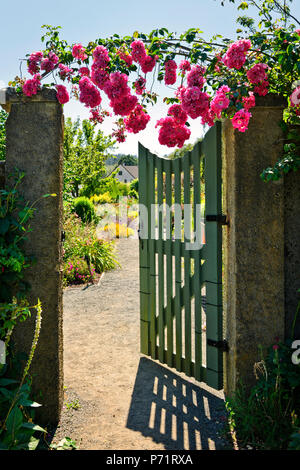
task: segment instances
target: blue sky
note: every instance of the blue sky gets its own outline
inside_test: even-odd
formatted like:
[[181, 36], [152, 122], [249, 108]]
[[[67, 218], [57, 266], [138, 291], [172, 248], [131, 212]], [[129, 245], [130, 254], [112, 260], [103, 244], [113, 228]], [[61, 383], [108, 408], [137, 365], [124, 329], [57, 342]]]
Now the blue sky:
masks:
[[[12, 3], [1, 0], [0, 19], [0, 87], [19, 74], [19, 59], [24, 58], [26, 54], [41, 49], [42, 45], [40, 38], [42, 34], [41, 25], [48, 24], [62, 27], [61, 36], [70, 43], [80, 42], [84, 44], [98, 37], [106, 37], [116, 33], [122, 35], [131, 34], [136, 30], [148, 33], [156, 27], [166, 27], [171, 31], [183, 32], [191, 27], [198, 27], [204, 32], [203, 36], [208, 38], [217, 32], [232, 39], [236, 29], [235, 18], [239, 15], [235, 6], [230, 4], [222, 8], [219, 0], [153, 0], [147, 3], [140, 0], [115, 1], [89, 0], [54, 0], [47, 2], [32, 0], [23, 1], [16, 0]], [[171, 151], [166, 147], [160, 146], [157, 140], [157, 130], [154, 122], [166, 112], [160, 104], [156, 109], [149, 110], [152, 119], [146, 130], [136, 136], [131, 135], [126, 143], [120, 145], [118, 151], [136, 153], [138, 140], [151, 150], [161, 155]], [[82, 104], [73, 101], [65, 106], [65, 116], [87, 118], [89, 113]], [[195, 141], [203, 132], [198, 118], [191, 126], [192, 131], [191, 142]], [[300, 0], [294, 0], [293, 12], [300, 18]], [[112, 124], [108, 122], [104, 127], [104, 132], [109, 132]], [[254, 11], [248, 10], [248, 15]]]

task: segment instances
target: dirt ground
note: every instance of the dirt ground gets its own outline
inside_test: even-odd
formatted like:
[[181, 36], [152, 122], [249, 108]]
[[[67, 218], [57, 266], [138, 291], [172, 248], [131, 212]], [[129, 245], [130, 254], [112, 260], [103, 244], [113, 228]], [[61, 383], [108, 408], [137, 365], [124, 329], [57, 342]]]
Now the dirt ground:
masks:
[[69, 288], [64, 291], [64, 329], [65, 403], [61, 421], [56, 433], [54, 443], [66, 436], [76, 440], [79, 449], [102, 450], [141, 450], [168, 449], [173, 450], [212, 449], [221, 449], [225, 445], [219, 433], [223, 429], [224, 411], [224, 398], [222, 392], [217, 392], [144, 356], [139, 353], [139, 297], [138, 264], [138, 241], [133, 239], [123, 239], [118, 242], [118, 251], [121, 268], [105, 274], [97, 286]]

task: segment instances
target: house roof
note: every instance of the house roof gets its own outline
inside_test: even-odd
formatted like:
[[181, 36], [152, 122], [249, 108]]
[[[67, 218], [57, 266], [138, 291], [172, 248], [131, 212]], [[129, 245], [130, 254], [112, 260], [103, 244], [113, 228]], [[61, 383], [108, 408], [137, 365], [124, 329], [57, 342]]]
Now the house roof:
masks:
[[138, 166], [132, 166], [122, 165], [122, 164], [118, 166], [122, 167], [121, 166], [135, 179], [138, 178]]
[[138, 177], [138, 166], [133, 166], [120, 164], [118, 165], [117, 165], [112, 168], [111, 166], [109, 167], [107, 167], [107, 172], [106, 176], [110, 176], [113, 172], [120, 168], [122, 168], [126, 170], [134, 179], [137, 179]]

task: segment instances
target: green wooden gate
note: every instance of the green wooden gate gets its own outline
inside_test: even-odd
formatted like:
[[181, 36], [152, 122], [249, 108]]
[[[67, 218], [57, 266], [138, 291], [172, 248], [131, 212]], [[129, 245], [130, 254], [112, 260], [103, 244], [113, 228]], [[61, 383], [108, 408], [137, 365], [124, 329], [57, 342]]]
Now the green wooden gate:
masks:
[[[216, 389], [223, 388], [223, 355], [224, 345], [222, 329], [222, 225], [221, 190], [221, 123], [217, 123], [207, 133], [203, 141], [198, 143], [191, 152], [186, 153], [184, 157], [173, 160], [164, 159], [152, 154], [140, 144], [139, 149], [139, 188], [140, 222], [139, 228], [140, 242], [140, 325], [141, 352], [207, 384]], [[204, 168], [204, 185], [200, 176], [202, 164]], [[201, 207], [201, 197], [205, 190], [205, 199]], [[198, 235], [198, 239], [190, 239], [193, 232]], [[201, 231], [205, 224], [202, 236]]]

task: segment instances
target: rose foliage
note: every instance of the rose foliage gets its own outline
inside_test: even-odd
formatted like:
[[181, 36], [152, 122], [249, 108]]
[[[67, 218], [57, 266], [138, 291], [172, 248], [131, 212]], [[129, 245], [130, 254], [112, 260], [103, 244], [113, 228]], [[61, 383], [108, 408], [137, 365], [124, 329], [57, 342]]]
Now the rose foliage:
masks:
[[[26, 59], [29, 78], [23, 79], [17, 77], [11, 85], [16, 87], [19, 92], [29, 96], [36, 94], [42, 86], [42, 80], [47, 78], [47, 86], [56, 88], [58, 101], [64, 105], [73, 96], [90, 110], [90, 118], [93, 123], [101, 123], [109, 115], [114, 115], [116, 119], [112, 136], [119, 142], [124, 142], [128, 133], [137, 133], [145, 129], [150, 119], [147, 108], [157, 102], [157, 94], [152, 91], [154, 81], [163, 82], [170, 91], [170, 96], [165, 96], [164, 101], [169, 107], [166, 115], [156, 122], [159, 144], [171, 147], [182, 147], [190, 135], [189, 120], [199, 119], [202, 125], [213, 126], [215, 121], [225, 117], [230, 118], [234, 128], [241, 132], [247, 131], [257, 97], [273, 94], [282, 96], [287, 101], [283, 116], [287, 132], [287, 142], [284, 148], [285, 153], [282, 161], [278, 162], [277, 167], [267, 169], [262, 176], [265, 180], [280, 178], [281, 174], [300, 167], [299, 144], [290, 132], [291, 126], [300, 122], [300, 23], [293, 15], [287, 1], [267, 0], [238, 1], [238, 9], [243, 11], [254, 5], [258, 10], [260, 22], [257, 26], [252, 17], [239, 16], [235, 41], [216, 35], [209, 40], [204, 39], [199, 28], [192, 28], [180, 35], [170, 32], [165, 28], [155, 29], [149, 35], [135, 31], [132, 36], [119, 37], [118, 33], [107, 39], [99, 38], [84, 45], [80, 43], [70, 45], [59, 37], [59, 27], [44, 25], [45, 31], [42, 40], [46, 46], [44, 50], [31, 53]], [[103, 96], [107, 97], [110, 110], [105, 110], [101, 105]], [[51, 76], [56, 77], [54, 83], [49, 83]]]

